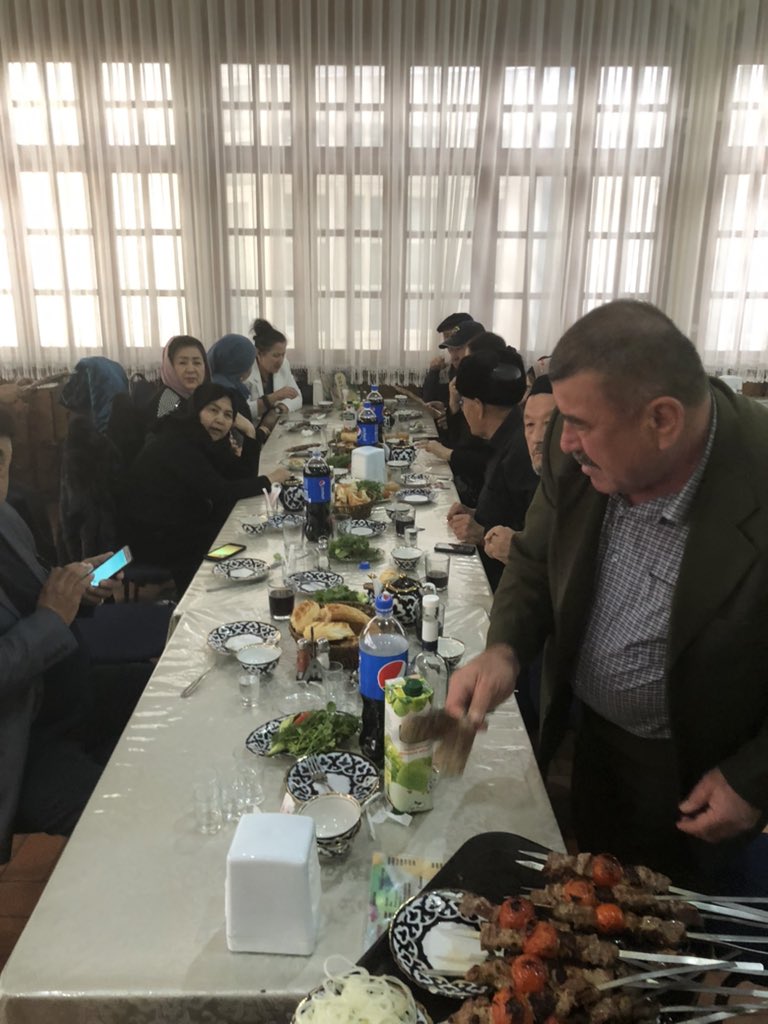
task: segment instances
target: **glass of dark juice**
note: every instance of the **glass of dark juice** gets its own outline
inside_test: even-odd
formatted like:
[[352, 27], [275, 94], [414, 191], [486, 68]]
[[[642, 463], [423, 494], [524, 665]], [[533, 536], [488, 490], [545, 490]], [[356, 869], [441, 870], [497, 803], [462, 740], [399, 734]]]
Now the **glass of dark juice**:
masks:
[[270, 615], [275, 621], [289, 620], [294, 607], [294, 592], [291, 586], [284, 578], [283, 569], [281, 567], [270, 572], [268, 580], [268, 596]]
[[450, 555], [439, 553], [427, 553], [425, 559], [426, 577], [426, 581], [433, 584], [438, 592], [446, 589], [449, 581], [450, 561]]

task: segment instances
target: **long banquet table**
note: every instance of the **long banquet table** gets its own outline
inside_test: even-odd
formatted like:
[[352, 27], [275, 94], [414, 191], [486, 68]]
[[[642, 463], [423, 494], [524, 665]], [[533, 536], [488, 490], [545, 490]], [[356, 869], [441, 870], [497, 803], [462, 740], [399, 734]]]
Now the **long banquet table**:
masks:
[[[286, 694], [295, 691], [295, 644], [281, 623], [283, 656], [272, 682], [262, 683], [258, 707], [243, 709], [237, 687], [238, 665], [233, 657], [212, 654], [205, 641], [211, 628], [243, 617], [269, 621], [265, 583], [220, 585], [205, 562], [180, 604], [171, 638], [144, 694], [0, 979], [0, 1020], [6, 1024], [83, 1024], [87, 1022], [287, 1022], [298, 1000], [322, 980], [324, 959], [337, 953], [355, 962], [363, 952], [372, 853], [403, 855], [444, 862], [473, 834], [505, 829], [561, 851], [563, 843], [514, 700], [492, 715], [488, 732], [479, 735], [463, 777], [439, 782], [433, 811], [415, 817], [408, 828], [389, 820], [376, 826], [375, 842], [363, 827], [347, 859], [322, 866], [322, 925], [317, 949], [310, 957], [230, 953], [225, 941], [224, 884], [226, 854], [235, 828], [232, 823], [213, 836], [196, 832], [192, 808], [192, 781], [201, 768], [229, 769], [252, 728], [284, 712]], [[479, 557], [452, 558], [444, 632], [464, 639], [468, 657], [483, 648], [491, 598]], [[264, 498], [244, 500], [235, 507], [219, 538], [248, 544], [246, 554], [270, 560], [283, 543], [277, 531], [251, 537], [239, 530], [242, 515], [265, 510]], [[424, 548], [449, 537], [444, 514], [456, 495], [448, 484], [433, 505], [417, 507]], [[263, 758], [265, 799], [262, 810], [280, 809], [286, 762]], [[263, 467], [276, 464], [298, 437], [279, 427], [263, 454]], [[179, 692], [208, 666], [215, 666], [192, 697], [180, 701]], [[364, 581], [359, 569], [342, 566], [346, 582], [354, 587]], [[387, 552], [395, 543], [391, 527], [380, 543]]]

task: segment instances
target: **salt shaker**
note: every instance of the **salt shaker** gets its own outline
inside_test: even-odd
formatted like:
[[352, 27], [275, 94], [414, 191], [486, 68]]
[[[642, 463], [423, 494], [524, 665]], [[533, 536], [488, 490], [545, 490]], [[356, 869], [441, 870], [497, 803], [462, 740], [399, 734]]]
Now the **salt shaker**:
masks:
[[323, 571], [330, 571], [329, 552], [329, 542], [327, 536], [319, 536], [317, 543], [317, 569]]

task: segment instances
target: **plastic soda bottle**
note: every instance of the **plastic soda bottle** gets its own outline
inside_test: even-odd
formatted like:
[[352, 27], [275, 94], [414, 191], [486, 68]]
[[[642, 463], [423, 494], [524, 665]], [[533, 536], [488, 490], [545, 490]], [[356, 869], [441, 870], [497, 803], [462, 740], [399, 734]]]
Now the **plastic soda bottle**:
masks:
[[384, 755], [384, 694], [387, 681], [404, 675], [407, 667], [408, 642], [402, 627], [393, 614], [393, 597], [385, 591], [375, 601], [376, 615], [363, 630], [359, 639], [359, 684], [363, 707], [360, 740], [361, 751], [379, 767], [383, 767]]
[[357, 446], [376, 446], [378, 442], [379, 429], [374, 412], [369, 401], [364, 401], [363, 407], [358, 416], [357, 437]]
[[305, 505], [305, 515], [304, 534], [309, 541], [316, 541], [323, 536], [328, 537], [332, 534], [331, 511], [331, 475], [329, 467], [319, 450], [315, 450], [309, 460], [304, 464], [303, 489]]

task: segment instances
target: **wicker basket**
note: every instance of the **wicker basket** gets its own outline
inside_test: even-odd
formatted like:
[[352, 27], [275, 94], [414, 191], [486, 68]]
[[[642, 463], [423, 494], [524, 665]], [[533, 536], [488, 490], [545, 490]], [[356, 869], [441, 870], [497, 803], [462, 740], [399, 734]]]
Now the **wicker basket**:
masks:
[[335, 505], [333, 511], [335, 519], [346, 519], [350, 518], [359, 519], [366, 519], [370, 517], [374, 503], [371, 501], [361, 504], [352, 506], [346, 505]]
[[[358, 666], [359, 653], [358, 636], [346, 640], [329, 642], [330, 661], [338, 661], [346, 670], [355, 670]], [[302, 639], [302, 635], [289, 622], [289, 631], [295, 641]], [[341, 604], [349, 604], [349, 602], [333, 602]], [[360, 608], [360, 605], [351, 605], [349, 606]], [[311, 595], [307, 596], [311, 599]]]

